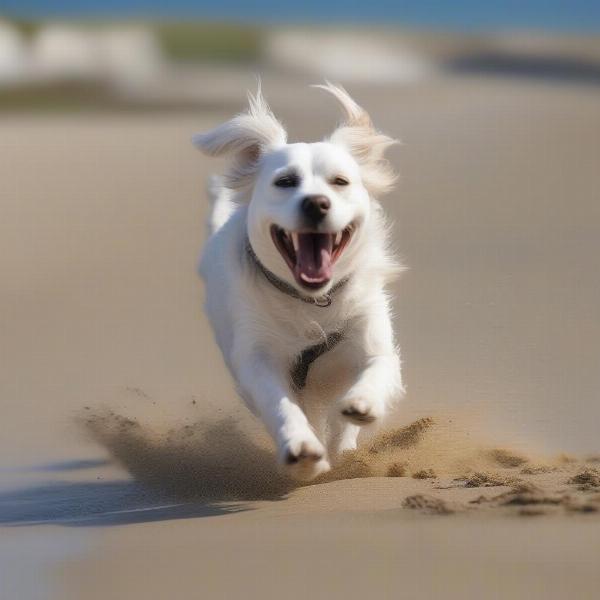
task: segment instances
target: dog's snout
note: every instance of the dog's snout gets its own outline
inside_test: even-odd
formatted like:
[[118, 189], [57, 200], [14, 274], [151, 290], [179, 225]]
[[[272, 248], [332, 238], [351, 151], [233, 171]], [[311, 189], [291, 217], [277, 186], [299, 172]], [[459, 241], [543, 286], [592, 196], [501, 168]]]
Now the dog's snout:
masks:
[[302, 201], [301, 208], [304, 215], [311, 223], [318, 223], [324, 219], [331, 206], [331, 202], [327, 196], [321, 195], [306, 195]]

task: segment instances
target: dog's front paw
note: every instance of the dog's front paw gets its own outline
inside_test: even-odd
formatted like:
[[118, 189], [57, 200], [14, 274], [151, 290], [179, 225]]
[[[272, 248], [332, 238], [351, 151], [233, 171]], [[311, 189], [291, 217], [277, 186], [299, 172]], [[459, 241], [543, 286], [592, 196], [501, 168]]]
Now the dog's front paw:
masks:
[[330, 470], [330, 465], [326, 457], [326, 452], [323, 446], [311, 431], [309, 435], [301, 435], [293, 436], [282, 445], [280, 452], [280, 461], [286, 473], [292, 478], [301, 481], [308, 481]]
[[349, 394], [340, 401], [340, 411], [343, 416], [353, 423], [362, 426], [370, 424], [383, 416], [383, 412], [380, 406], [375, 402], [365, 399], [365, 397], [360, 395]]

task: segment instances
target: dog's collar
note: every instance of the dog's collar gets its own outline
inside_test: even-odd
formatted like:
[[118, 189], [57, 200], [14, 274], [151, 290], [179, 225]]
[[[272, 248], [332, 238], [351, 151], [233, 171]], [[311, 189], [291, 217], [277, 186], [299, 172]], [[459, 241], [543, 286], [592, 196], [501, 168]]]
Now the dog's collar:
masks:
[[348, 282], [349, 277], [344, 278], [338, 282], [331, 288], [327, 294], [319, 297], [304, 296], [295, 288], [280, 278], [262, 264], [258, 258], [251, 245], [249, 239], [246, 239], [246, 250], [248, 255], [257, 268], [272, 285], [281, 292], [291, 297], [316, 306], [325, 308], [332, 304], [332, 296], [344, 286]]

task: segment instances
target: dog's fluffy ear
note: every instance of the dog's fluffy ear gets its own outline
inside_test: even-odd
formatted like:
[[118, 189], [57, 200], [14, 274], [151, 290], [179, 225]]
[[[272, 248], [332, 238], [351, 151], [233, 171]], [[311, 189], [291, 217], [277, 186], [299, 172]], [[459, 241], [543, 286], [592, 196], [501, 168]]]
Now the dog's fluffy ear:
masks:
[[285, 145], [287, 137], [286, 131], [271, 111], [263, 97], [259, 86], [256, 95], [248, 94], [249, 107], [247, 111], [236, 116], [229, 121], [205, 133], [197, 134], [192, 138], [194, 145], [210, 156], [217, 156], [229, 154], [233, 156], [233, 162], [229, 171], [225, 176], [226, 186], [232, 188], [240, 188], [250, 183], [262, 156], [267, 149]]
[[351, 98], [344, 88], [326, 82], [325, 84], [314, 86], [330, 93], [335, 97], [343, 109], [344, 117], [340, 125], [329, 138], [330, 142], [342, 145], [351, 153], [361, 168], [363, 183], [370, 193], [375, 196], [388, 192], [393, 186], [397, 178], [390, 164], [384, 156], [385, 149], [399, 142], [376, 130], [368, 113]]

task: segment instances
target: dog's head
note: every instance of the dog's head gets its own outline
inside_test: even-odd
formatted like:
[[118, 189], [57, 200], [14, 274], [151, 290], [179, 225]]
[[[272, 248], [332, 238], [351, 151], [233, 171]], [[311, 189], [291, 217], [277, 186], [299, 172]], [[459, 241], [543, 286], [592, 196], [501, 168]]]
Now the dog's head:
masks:
[[288, 143], [284, 128], [271, 112], [260, 93], [249, 97], [249, 110], [212, 130], [194, 137], [194, 143], [209, 155], [231, 154], [232, 163], [225, 180], [228, 187], [239, 190], [249, 200], [247, 233], [254, 251], [264, 266], [308, 295], [319, 295], [327, 292], [334, 282], [348, 275], [352, 269], [352, 257], [358, 254], [366, 236], [362, 235], [372, 211], [372, 199], [391, 188], [396, 178], [384, 156], [384, 150], [395, 142], [375, 129], [368, 114], [340, 87], [328, 84], [317, 86], [332, 94], [341, 103], [345, 118], [331, 136], [322, 142], [310, 143]]

